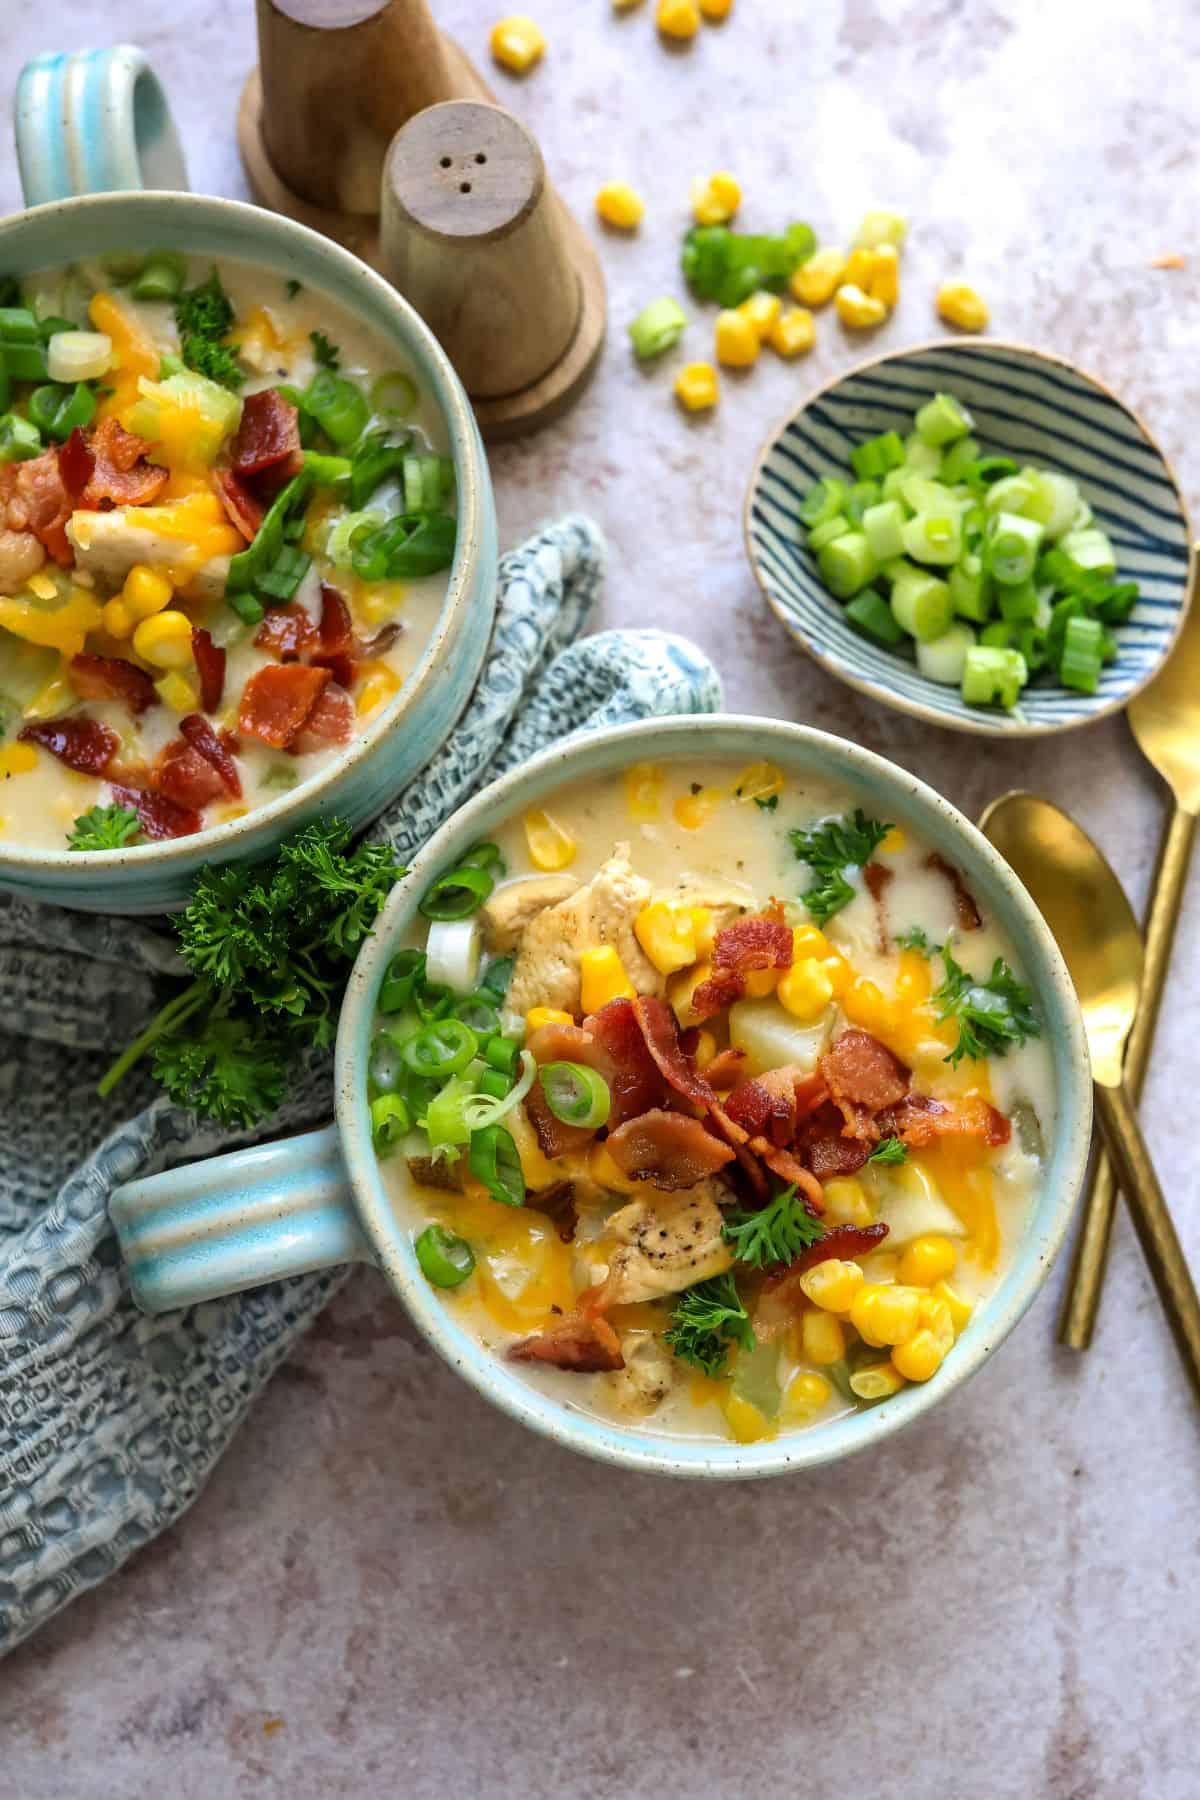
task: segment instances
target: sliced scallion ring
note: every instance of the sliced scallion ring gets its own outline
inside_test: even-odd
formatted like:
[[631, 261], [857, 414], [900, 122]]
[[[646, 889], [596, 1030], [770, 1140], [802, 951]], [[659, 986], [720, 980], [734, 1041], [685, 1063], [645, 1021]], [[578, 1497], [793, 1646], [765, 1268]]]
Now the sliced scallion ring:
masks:
[[512, 1134], [502, 1126], [494, 1125], [472, 1134], [469, 1153], [470, 1171], [487, 1189], [494, 1199], [503, 1204], [518, 1207], [525, 1203], [526, 1186], [519, 1154]]
[[425, 1228], [415, 1239], [414, 1249], [419, 1266], [429, 1282], [436, 1287], [452, 1288], [462, 1284], [474, 1270], [475, 1260], [470, 1246], [465, 1240], [441, 1226], [434, 1224]]
[[529, 1052], [521, 1052], [521, 1077], [500, 1096], [494, 1096], [485, 1092], [476, 1093], [465, 1103], [464, 1116], [472, 1133], [490, 1128], [522, 1102], [532, 1087], [538, 1071], [536, 1062]]
[[373, 1146], [381, 1158], [391, 1153], [412, 1128], [412, 1116], [406, 1103], [398, 1094], [385, 1093], [378, 1096], [370, 1105]]
[[414, 949], [405, 949], [397, 953], [388, 965], [380, 990], [378, 1009], [382, 1014], [398, 1013], [411, 1004], [417, 984], [424, 978], [426, 970], [426, 957], [424, 952]]
[[611, 1092], [604, 1078], [596, 1071], [585, 1065], [564, 1061], [544, 1064], [540, 1071], [542, 1088], [550, 1111], [563, 1123], [586, 1129], [598, 1128], [608, 1120], [611, 1104]]
[[457, 920], [466, 918], [477, 910], [490, 895], [494, 886], [491, 876], [478, 867], [459, 865], [437, 877], [427, 890], [419, 904], [419, 910], [423, 916], [435, 921]]
[[426, 942], [427, 976], [430, 982], [447, 986], [459, 994], [469, 993], [475, 986], [481, 957], [482, 933], [480, 920], [477, 916], [438, 920], [431, 924]]
[[423, 1079], [442, 1079], [462, 1072], [476, 1055], [479, 1046], [476, 1034], [460, 1020], [449, 1017], [432, 1020], [413, 1036], [405, 1040], [401, 1047], [402, 1060], [411, 1073]]

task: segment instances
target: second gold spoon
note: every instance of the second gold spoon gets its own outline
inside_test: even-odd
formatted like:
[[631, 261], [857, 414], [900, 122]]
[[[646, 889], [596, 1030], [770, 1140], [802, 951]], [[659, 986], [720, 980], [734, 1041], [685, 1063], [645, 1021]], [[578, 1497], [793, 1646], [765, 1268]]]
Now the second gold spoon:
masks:
[[1126, 1042], [1137, 1011], [1143, 960], [1141, 932], [1117, 877], [1094, 843], [1064, 812], [1034, 795], [1016, 791], [993, 802], [980, 819], [980, 827], [1023, 882], [1048, 923], [1065, 958], [1082, 1008], [1096, 1090], [1097, 1113], [1112, 1161], [1165, 1312], [1195, 1391], [1200, 1398], [1200, 1301], [1124, 1083], [1123, 1065]]

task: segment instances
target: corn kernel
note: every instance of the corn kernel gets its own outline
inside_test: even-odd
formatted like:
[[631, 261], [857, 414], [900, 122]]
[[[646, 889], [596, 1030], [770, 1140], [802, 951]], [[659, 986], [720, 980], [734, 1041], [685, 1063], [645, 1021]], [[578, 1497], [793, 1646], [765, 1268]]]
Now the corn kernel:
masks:
[[501, 20], [493, 27], [490, 38], [491, 53], [495, 62], [513, 72], [526, 73], [542, 56], [547, 46], [543, 31], [529, 15], [511, 15]]
[[161, 573], [144, 564], [137, 564], [130, 569], [124, 581], [121, 598], [134, 620], [144, 619], [160, 612], [169, 605], [173, 597], [173, 586]]
[[789, 359], [806, 353], [814, 347], [816, 339], [815, 322], [811, 311], [804, 307], [791, 307], [782, 313], [774, 323], [768, 339], [771, 348], [780, 356]]
[[717, 1040], [712, 1032], [702, 1028], [698, 1033], [697, 1040], [692, 1053], [692, 1059], [697, 1069], [702, 1072], [712, 1063], [718, 1052]]
[[857, 247], [852, 249], [846, 261], [839, 286], [850, 285], [857, 286], [865, 291], [869, 289], [869, 285], [874, 271], [874, 253], [870, 250]]
[[577, 841], [542, 809], [534, 809], [524, 814], [523, 825], [530, 858], [535, 868], [545, 872], [555, 872], [567, 868], [575, 859], [578, 849]]
[[735, 309], [751, 323], [761, 343], [767, 341], [781, 313], [782, 303], [777, 295], [764, 291], [758, 291], [751, 295]]
[[689, 910], [676, 908], [663, 901], [656, 901], [644, 908], [635, 918], [634, 929], [638, 941], [649, 960], [660, 973], [669, 974], [690, 966], [697, 960], [694, 922]]
[[905, 1384], [904, 1378], [898, 1370], [888, 1363], [884, 1363], [860, 1368], [849, 1377], [849, 1384], [852, 1390], [861, 1400], [875, 1401], [885, 1399], [901, 1391]]
[[806, 307], [818, 307], [828, 303], [844, 277], [847, 259], [845, 253], [840, 248], [828, 247], [817, 251], [794, 271], [789, 279], [789, 289], [794, 298]]
[[931, 1287], [937, 1282], [953, 1274], [957, 1264], [957, 1250], [950, 1238], [937, 1234], [928, 1234], [912, 1239], [901, 1255], [898, 1272], [900, 1281], [912, 1286]]
[[585, 1015], [596, 1012], [615, 998], [634, 999], [636, 992], [616, 951], [610, 944], [582, 951], [580, 959], [581, 1006]]
[[719, 384], [716, 369], [709, 363], [693, 363], [684, 366], [677, 375], [674, 385], [675, 396], [686, 411], [695, 412], [709, 409], [717, 405], [719, 397]]
[[750, 999], [764, 999], [775, 993], [782, 972], [774, 968], [748, 971], [745, 976], [744, 995]]
[[721, 1408], [732, 1436], [738, 1443], [747, 1444], [771, 1438], [775, 1435], [775, 1427], [762, 1411], [751, 1402], [727, 1388], [721, 1402]]
[[191, 620], [182, 611], [166, 610], [144, 619], [135, 627], [132, 640], [135, 653], [144, 660], [164, 669], [179, 670], [191, 666], [193, 661]]
[[799, 926], [793, 928], [793, 960], [797, 961], [809, 957], [824, 958], [830, 954], [832, 947], [825, 935], [817, 926], [807, 922]]
[[591, 1179], [602, 1188], [616, 1192], [631, 1193], [643, 1192], [644, 1185], [625, 1175], [619, 1168], [604, 1142], [598, 1141], [592, 1145], [588, 1155], [588, 1172]]
[[623, 780], [625, 804], [632, 819], [642, 822], [651, 822], [659, 817], [664, 779], [663, 769], [655, 765], [642, 763], [631, 766], [625, 773]]
[[920, 1006], [928, 999], [932, 985], [932, 977], [927, 959], [919, 952], [906, 950], [901, 953], [899, 968], [895, 980], [895, 994], [897, 1000], [910, 1010]]
[[48, 601], [52, 601], [58, 598], [58, 588], [52, 576], [43, 571], [37, 571], [29, 577], [26, 584], [28, 588], [37, 598]]
[[672, 809], [676, 822], [685, 830], [698, 830], [724, 799], [723, 789], [705, 786], [694, 792], [678, 797]]
[[689, 909], [696, 941], [696, 949], [698, 957], [706, 958], [710, 956], [715, 945], [716, 929], [711, 909], [704, 907], [694, 907]]
[[907, 223], [903, 215], [891, 210], [879, 209], [865, 214], [854, 241], [856, 247], [874, 250], [886, 246], [898, 249], [903, 245], [907, 231]]
[[972, 1304], [965, 1299], [947, 1282], [943, 1280], [936, 1283], [931, 1291], [932, 1297], [941, 1300], [947, 1305], [955, 1334], [959, 1336], [969, 1322], [974, 1309]]
[[814, 1305], [830, 1313], [843, 1314], [850, 1312], [854, 1302], [864, 1285], [864, 1274], [858, 1262], [829, 1258], [804, 1271], [799, 1280], [800, 1289]]
[[728, 367], [743, 368], [752, 366], [759, 356], [761, 347], [758, 333], [749, 320], [737, 310], [725, 309], [718, 313], [715, 328], [715, 349], [718, 362]]
[[839, 287], [833, 300], [840, 320], [849, 329], [859, 330], [873, 328], [884, 322], [887, 316], [887, 309], [882, 302], [869, 295], [855, 284], [846, 284]]
[[872, 268], [867, 286], [868, 293], [889, 308], [895, 307], [899, 299], [899, 254], [893, 245], [882, 245], [872, 253]]
[[896, 855], [908, 845], [908, 835], [901, 826], [891, 825], [879, 846], [879, 854]]
[[776, 797], [783, 791], [785, 780], [783, 773], [776, 765], [765, 762], [756, 762], [745, 767], [737, 777], [734, 788], [735, 798], [744, 804], [761, 800], [766, 801]]
[[965, 332], [983, 332], [991, 319], [987, 305], [974, 289], [963, 283], [946, 283], [939, 288], [936, 297], [936, 310], [943, 321]]
[[525, 1017], [526, 1034], [531, 1034], [542, 1026], [554, 1024], [573, 1025], [575, 1021], [572, 1015], [564, 1010], [541, 1006], [537, 1006], [528, 1010]]
[[101, 620], [103, 628], [112, 638], [125, 639], [132, 633], [135, 621], [123, 600], [115, 598], [105, 603], [101, 612]]
[[893, 1009], [877, 984], [865, 977], [858, 977], [852, 981], [841, 996], [841, 1005], [851, 1023], [878, 1035], [891, 1029], [893, 1021]]
[[669, 979], [667, 986], [667, 999], [675, 1014], [680, 1025], [686, 1028], [701, 1022], [696, 1017], [691, 1003], [696, 990], [713, 975], [712, 963], [702, 962], [693, 969], [679, 973]]
[[35, 745], [23, 743], [13, 743], [0, 750], [0, 778], [6, 779], [31, 772], [37, 765], [38, 757]]
[[724, 20], [732, 10], [734, 0], [699, 0], [699, 6], [704, 19], [710, 22], [719, 22]]
[[73, 704], [77, 697], [61, 670], [61, 663], [58, 671], [50, 677], [42, 687], [22, 709], [22, 718], [35, 720], [52, 718]]
[[155, 682], [154, 686], [162, 702], [179, 714], [186, 714], [198, 710], [199, 700], [197, 689], [186, 677], [177, 671], [171, 671]]
[[597, 214], [607, 225], [624, 230], [633, 230], [640, 224], [645, 212], [644, 202], [635, 190], [627, 183], [613, 182], [604, 185], [597, 193], [595, 203]]
[[921, 1296], [918, 1309], [919, 1328], [929, 1330], [946, 1352], [953, 1346], [956, 1335], [950, 1308], [946, 1301], [926, 1292]]
[[892, 1352], [892, 1364], [906, 1380], [917, 1382], [928, 1381], [938, 1371], [946, 1353], [930, 1330], [919, 1330], [910, 1340], [894, 1348]]
[[741, 201], [740, 185], [731, 173], [721, 171], [705, 179], [699, 179], [692, 183], [691, 194], [694, 217], [700, 226], [710, 226], [728, 223], [737, 212]]
[[855, 978], [853, 967], [837, 950], [831, 949], [829, 953], [820, 959], [823, 967], [830, 982], [834, 999], [840, 1001]]
[[813, 958], [807, 958], [793, 964], [778, 981], [777, 995], [780, 1002], [789, 1013], [805, 1022], [815, 1022], [834, 998], [832, 984], [822, 963]]
[[657, 28], [665, 36], [682, 41], [689, 40], [695, 36], [700, 27], [700, 16], [695, 0], [658, 0], [656, 15]]
[[853, 1177], [836, 1177], [824, 1184], [826, 1217], [830, 1223], [864, 1226], [874, 1223], [875, 1209], [862, 1183]]
[[790, 1419], [801, 1420], [810, 1417], [826, 1405], [832, 1394], [831, 1385], [824, 1377], [814, 1372], [802, 1371], [796, 1374], [788, 1384], [782, 1400], [782, 1408]]
[[804, 1359], [821, 1367], [840, 1361], [845, 1354], [845, 1335], [839, 1319], [828, 1310], [808, 1310], [802, 1316], [800, 1333], [801, 1351]]
[[368, 717], [378, 710], [396, 694], [402, 684], [399, 675], [387, 664], [379, 662], [369, 662], [362, 667], [362, 683], [356, 698], [356, 709], [360, 717]]
[[865, 1281], [853, 1300], [850, 1310], [850, 1321], [865, 1341], [876, 1347], [897, 1345], [906, 1342], [919, 1327], [919, 1295], [915, 1290]]

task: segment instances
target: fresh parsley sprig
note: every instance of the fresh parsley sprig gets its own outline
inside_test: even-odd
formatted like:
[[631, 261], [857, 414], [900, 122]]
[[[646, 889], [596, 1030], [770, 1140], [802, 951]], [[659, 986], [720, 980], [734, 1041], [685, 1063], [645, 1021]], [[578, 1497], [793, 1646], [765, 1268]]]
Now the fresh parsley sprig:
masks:
[[899, 1136], [890, 1136], [880, 1140], [869, 1153], [868, 1162], [887, 1166], [903, 1164], [907, 1160], [908, 1147]]
[[816, 880], [802, 895], [803, 904], [818, 923], [823, 924], [854, 899], [856, 890], [847, 877], [846, 870], [860, 870], [871, 858], [892, 827], [890, 823], [868, 818], [860, 807], [852, 815], [825, 821], [814, 828], [791, 830], [788, 835], [796, 856], [813, 870]]
[[679, 1297], [673, 1312], [671, 1325], [663, 1336], [675, 1355], [711, 1376], [717, 1376], [723, 1369], [729, 1344], [735, 1342], [745, 1348], [752, 1348], [755, 1340], [750, 1320], [737, 1289], [732, 1273], [727, 1272], [686, 1289]]
[[913, 950], [928, 956], [936, 951], [936, 946], [931, 946], [926, 932], [922, 927], [915, 925], [895, 935], [895, 942], [898, 948]]
[[965, 1055], [977, 1061], [991, 1055], [1004, 1056], [1012, 1045], [1019, 1046], [1042, 1033], [1031, 990], [1019, 980], [1002, 957], [996, 958], [987, 981], [979, 981], [958, 964], [948, 943], [940, 951], [946, 976], [931, 996], [939, 1008], [938, 1019], [956, 1018], [959, 1026], [959, 1040], [944, 1060], [955, 1067]]
[[93, 851], [126, 848], [144, 841], [140, 820], [137, 812], [115, 804], [94, 806], [77, 817], [67, 841], [68, 849], [75, 851]]
[[791, 1262], [804, 1250], [821, 1239], [825, 1232], [821, 1222], [809, 1213], [793, 1185], [779, 1192], [761, 1211], [734, 1211], [725, 1218], [722, 1237], [732, 1246], [738, 1261], [759, 1268]]
[[234, 309], [214, 268], [207, 281], [181, 293], [175, 304], [175, 316], [183, 360], [187, 367], [232, 391], [240, 388], [245, 378], [234, 353], [224, 342], [234, 321]]
[[325, 333], [318, 329], [309, 333], [315, 360], [318, 366], [337, 371], [340, 365], [340, 350], [331, 341]]

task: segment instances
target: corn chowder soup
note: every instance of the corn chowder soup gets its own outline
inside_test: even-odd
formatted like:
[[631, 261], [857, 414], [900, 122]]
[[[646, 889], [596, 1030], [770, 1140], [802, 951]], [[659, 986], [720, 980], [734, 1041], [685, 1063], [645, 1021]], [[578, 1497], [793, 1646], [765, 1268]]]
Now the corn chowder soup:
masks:
[[934, 1378], [1004, 1273], [1032, 1206], [1054, 1124], [1054, 1082], [1036, 1007], [1006, 937], [983, 912], [959, 871], [900, 824], [864, 813], [849, 790], [756, 766], [670, 762], [562, 788], [547, 807], [514, 819], [431, 885], [420, 906], [428, 925], [388, 965], [369, 1070], [373, 1135], [394, 1207], [410, 1228], [419, 1265], [461, 1323], [559, 1402], [662, 1433], [753, 1441], [822, 1421]]
[[191, 834], [265, 804], [325, 768], [389, 703], [421, 657], [442, 607], [456, 534], [445, 425], [390, 347], [323, 295], [252, 267], [159, 253], [86, 264], [0, 288], [0, 842], [39, 848], [106, 849]]

